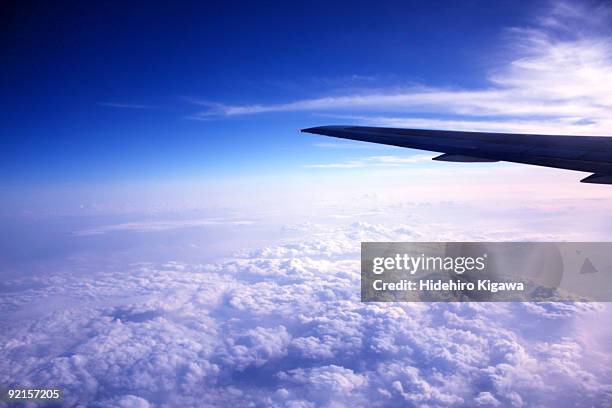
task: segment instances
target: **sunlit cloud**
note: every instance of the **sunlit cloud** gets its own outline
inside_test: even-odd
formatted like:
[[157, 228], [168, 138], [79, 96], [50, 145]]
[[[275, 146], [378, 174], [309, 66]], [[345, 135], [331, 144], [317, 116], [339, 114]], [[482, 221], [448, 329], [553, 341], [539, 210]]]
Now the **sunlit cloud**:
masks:
[[137, 262], [108, 269], [78, 258], [66, 268], [47, 270], [44, 275], [5, 280], [0, 315], [5, 324], [0, 332], [0, 381], [4, 384], [51, 384], [65, 391], [63, 405], [112, 407], [189, 406], [341, 407], [382, 406], [609, 406], [611, 375], [609, 368], [610, 343], [601, 330], [602, 342], [595, 344], [589, 324], [601, 328], [610, 317], [610, 308], [597, 303], [392, 303], [360, 302], [360, 268], [358, 257], [361, 241], [433, 239], [555, 239], [546, 233], [506, 232], [496, 228], [465, 228], [401, 221], [397, 212], [418, 207], [397, 207], [379, 223], [352, 220], [347, 223], [293, 224], [293, 238], [259, 245], [228, 258], [202, 263], [180, 262]]

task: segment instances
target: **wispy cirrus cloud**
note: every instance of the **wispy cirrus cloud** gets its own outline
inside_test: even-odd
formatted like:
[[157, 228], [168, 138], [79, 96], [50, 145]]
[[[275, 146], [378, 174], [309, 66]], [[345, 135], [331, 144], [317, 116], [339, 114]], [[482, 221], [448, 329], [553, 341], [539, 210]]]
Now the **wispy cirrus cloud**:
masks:
[[115, 108], [136, 109], [158, 109], [158, 107], [157, 106], [141, 104], [124, 103], [112, 102], [98, 102], [97, 104], [100, 106]]
[[514, 27], [507, 30], [504, 37], [507, 42], [501, 46], [509, 51], [497, 67], [485, 74], [490, 85], [479, 89], [455, 88], [442, 88], [426, 84], [402, 89], [350, 91], [345, 94], [298, 100], [282, 103], [234, 105], [215, 103], [202, 103], [207, 109], [194, 115], [194, 119], [300, 111], [344, 115], [348, 113], [359, 114], [363, 123], [404, 124], [408, 126], [456, 128], [474, 130], [490, 130], [598, 134], [612, 133], [612, 23], [612, 7], [603, 4], [595, 9], [568, 3], [559, 3], [551, 6], [547, 13], [535, 20], [531, 27]]
[[340, 141], [341, 142], [321, 142], [313, 144], [314, 147], [325, 149], [331, 149], [354, 150], [389, 150], [395, 147], [392, 147], [381, 145], [361, 143], [356, 143]]
[[348, 169], [353, 168], [376, 167], [403, 167], [409, 165], [430, 161], [436, 154], [423, 154], [421, 155], [414, 155], [407, 157], [402, 157], [390, 155], [376, 156], [372, 156], [358, 159], [335, 163], [314, 164], [306, 165], [307, 168], [346, 168]]
[[164, 231], [173, 229], [188, 228], [197, 228], [218, 225], [250, 225], [254, 221], [246, 220], [207, 219], [167, 220], [153, 220], [137, 222], [130, 222], [100, 226], [76, 231], [72, 233], [77, 236], [83, 236], [98, 235], [115, 232], [147, 232]]

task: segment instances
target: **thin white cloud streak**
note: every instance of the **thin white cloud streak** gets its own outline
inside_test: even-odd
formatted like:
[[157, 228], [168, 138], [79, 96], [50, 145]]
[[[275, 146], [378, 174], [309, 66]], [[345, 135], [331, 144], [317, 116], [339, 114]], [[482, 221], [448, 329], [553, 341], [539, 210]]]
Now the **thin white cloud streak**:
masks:
[[319, 142], [312, 145], [319, 148], [328, 149], [332, 149], [355, 150], [386, 150], [394, 148], [393, 146], [375, 145], [376, 144], [358, 143], [334, 142]]
[[188, 220], [160, 220], [154, 221], [132, 222], [99, 226], [92, 228], [74, 231], [72, 235], [81, 236], [100, 235], [115, 232], [150, 232], [184, 228], [194, 228], [211, 226], [216, 225], [250, 225], [254, 221], [244, 220], [201, 219], [192, 219]]
[[[540, 17], [533, 27], [508, 29], [511, 53], [507, 62], [490, 71], [487, 76], [490, 86], [479, 89], [450, 89], [424, 85], [401, 90], [373, 91], [292, 101], [287, 103], [269, 104], [231, 105], [203, 103], [208, 109], [198, 114], [194, 118], [228, 117], [276, 112], [314, 111], [366, 113], [383, 112], [398, 114], [433, 114], [466, 118], [450, 120], [438, 119], [433, 125], [454, 126], [458, 122], [468, 128], [520, 131], [567, 133], [562, 131], [568, 127], [581, 133], [596, 134], [612, 133], [612, 40], [609, 29], [611, 18], [610, 8], [589, 9], [564, 3], [553, 6], [547, 15]], [[426, 121], [421, 118], [407, 120]], [[523, 119], [516, 125], [517, 118]]]
[[99, 107], [100, 106], [116, 108], [135, 109], [158, 109], [158, 107], [156, 106], [140, 104], [121, 103], [111, 102], [98, 102]]
[[436, 155], [426, 154], [421, 155], [415, 155], [407, 157], [402, 157], [390, 155], [365, 157], [364, 158], [337, 163], [313, 164], [303, 166], [309, 168], [346, 168], [348, 169], [353, 168], [376, 167], [403, 167], [409, 165], [430, 161]]

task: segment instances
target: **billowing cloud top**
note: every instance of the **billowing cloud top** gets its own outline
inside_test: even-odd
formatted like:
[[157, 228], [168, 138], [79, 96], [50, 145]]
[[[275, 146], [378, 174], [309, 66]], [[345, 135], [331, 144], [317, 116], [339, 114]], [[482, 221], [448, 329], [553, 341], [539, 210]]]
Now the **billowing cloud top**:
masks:
[[610, 314], [598, 306], [579, 304], [369, 304], [359, 302], [359, 240], [411, 240], [424, 233], [406, 225], [391, 227], [380, 224], [355, 223], [336, 227], [312, 224], [290, 228], [296, 235], [293, 239], [260, 249], [243, 252], [228, 260], [205, 264], [134, 264], [110, 271], [84, 274], [71, 271], [9, 281], [0, 306], [4, 330], [0, 335], [0, 384], [28, 386], [57, 386], [65, 388], [65, 405], [141, 407], [160, 406], [275, 406], [279, 407], [350, 406], [600, 406], [611, 402], [610, 351], [595, 343], [584, 316]]

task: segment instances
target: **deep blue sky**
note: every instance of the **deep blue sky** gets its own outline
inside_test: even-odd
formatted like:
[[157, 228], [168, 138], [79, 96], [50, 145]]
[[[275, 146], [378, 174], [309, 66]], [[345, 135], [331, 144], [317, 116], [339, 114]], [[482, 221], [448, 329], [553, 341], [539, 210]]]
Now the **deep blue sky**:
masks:
[[[500, 54], [498, 46], [504, 27], [524, 25], [543, 4], [510, 1], [386, 2], [308, 2], [227, 2], [40, 2], [6, 5], [2, 24], [0, 77], [2, 92], [0, 103], [2, 184], [17, 185], [64, 182], [230, 175], [244, 173], [281, 171], [332, 153], [311, 148], [315, 139], [296, 133], [302, 127], [340, 122], [311, 112], [275, 113], [196, 121], [188, 117], [206, 109], [193, 103], [193, 99], [235, 105], [277, 103], [328, 95], [342, 90], [426, 84], [430, 86], [476, 88], [484, 84], [484, 73]], [[140, 107], [110, 106], [104, 104], [135, 105]]]

